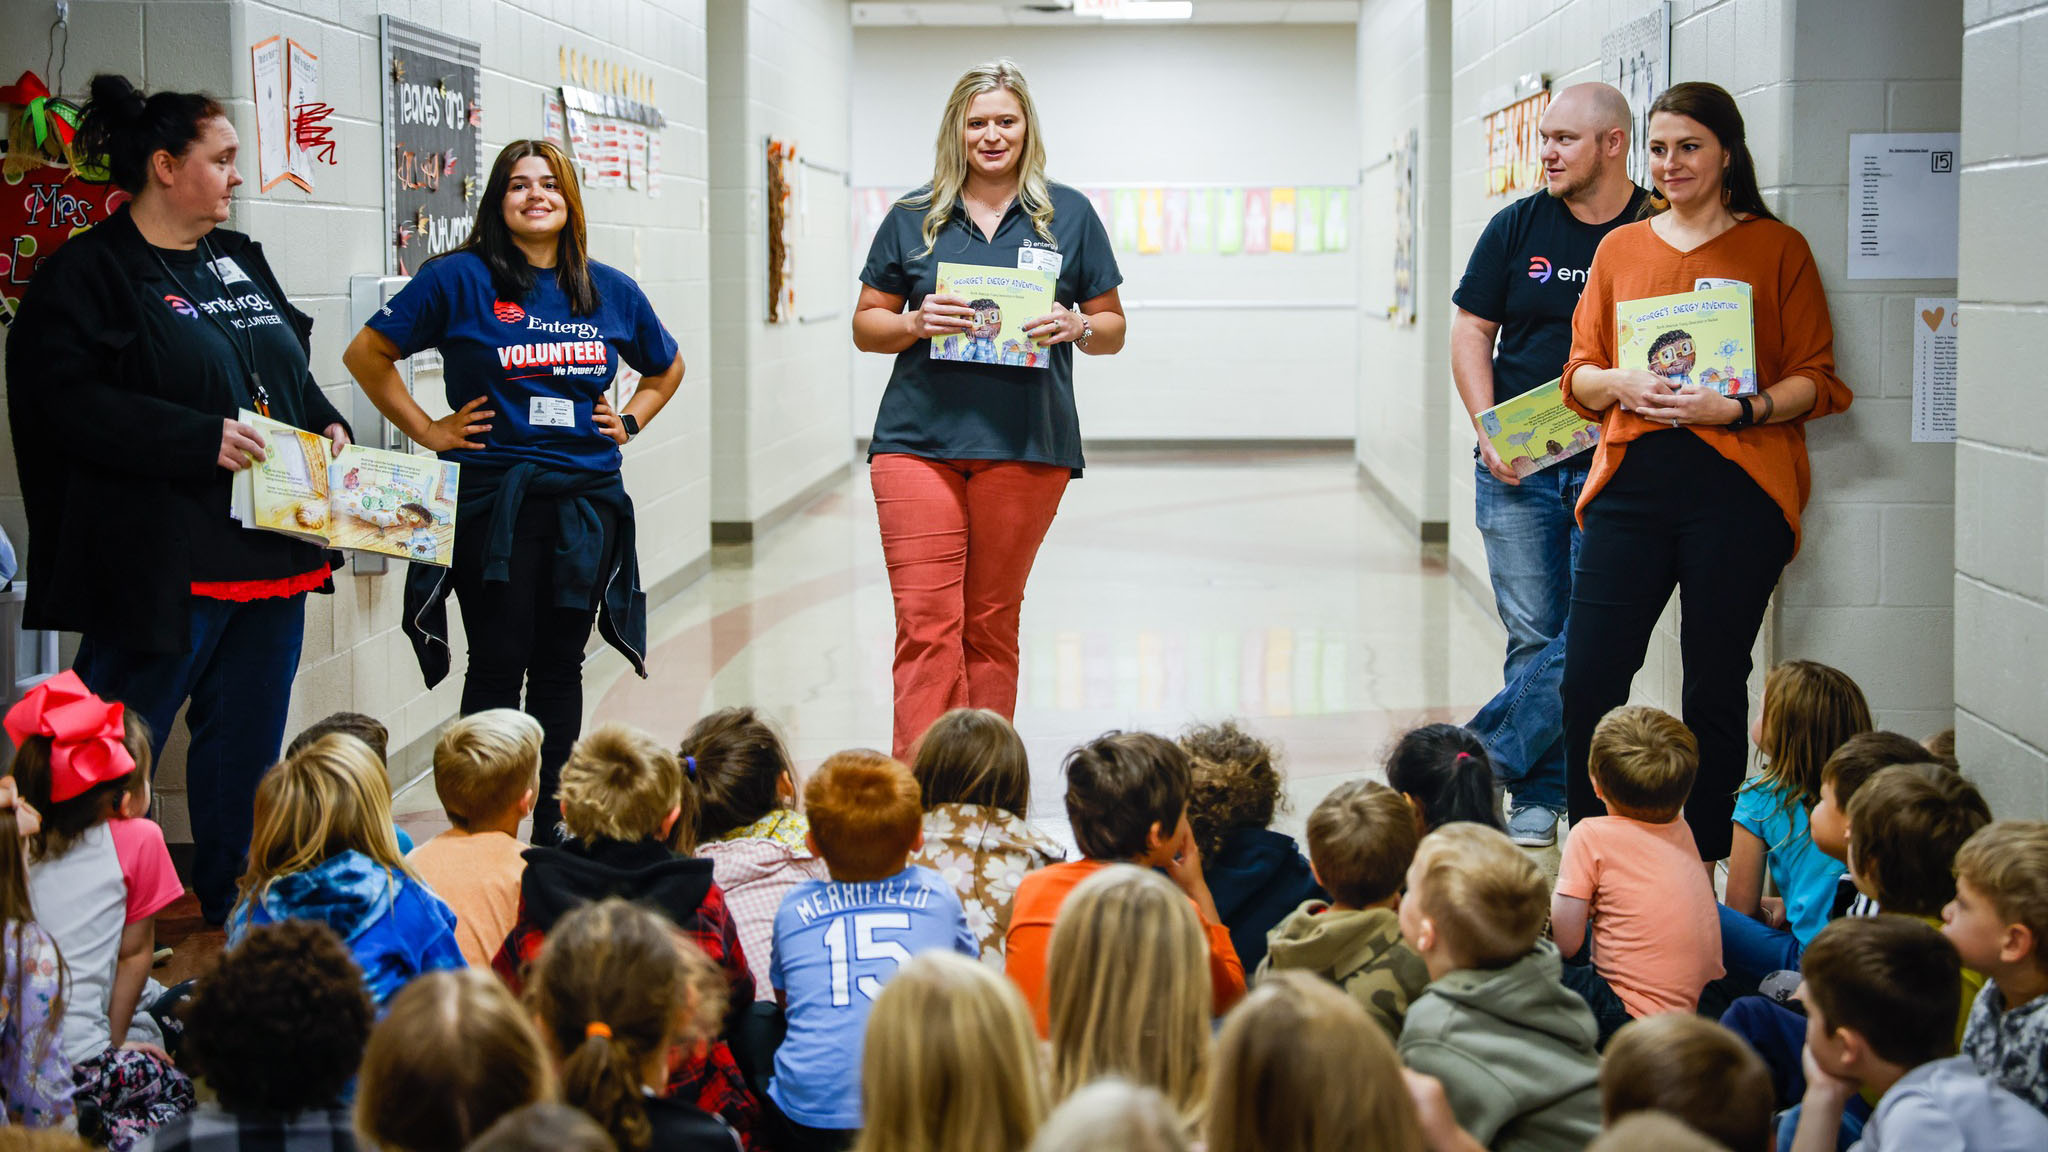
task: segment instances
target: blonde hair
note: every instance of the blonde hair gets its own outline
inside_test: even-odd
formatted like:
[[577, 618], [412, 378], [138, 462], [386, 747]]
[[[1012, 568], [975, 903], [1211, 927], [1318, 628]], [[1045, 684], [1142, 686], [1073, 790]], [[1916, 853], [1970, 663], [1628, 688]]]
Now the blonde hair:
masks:
[[538, 786], [543, 729], [535, 718], [517, 709], [500, 708], [481, 711], [455, 720], [443, 733], [433, 751], [433, 783], [448, 819], [458, 828], [467, 829], [471, 824], [503, 815], [520, 802], [525, 792]]
[[1535, 944], [1549, 911], [1550, 885], [1542, 870], [1502, 832], [1476, 824], [1462, 822], [1443, 825], [1422, 839], [1412, 865], [1409, 897], [1433, 923], [1459, 967], [1500, 968], [1527, 954]]
[[932, 951], [919, 954], [890, 979], [875, 1002], [868, 1022], [862, 1062], [862, 1112], [866, 1124], [853, 1152], [951, 1152], [965, 1148], [988, 1152], [1024, 1152], [1048, 1109], [1044, 1070], [1029, 1011], [1015, 985], [984, 965], [952, 952]]
[[969, 172], [965, 132], [973, 99], [990, 92], [1007, 91], [1017, 100], [1026, 124], [1024, 147], [1018, 161], [1018, 197], [1042, 240], [1052, 242], [1053, 205], [1045, 172], [1046, 162], [1040, 122], [1022, 71], [1009, 59], [996, 59], [965, 72], [956, 84], [943, 111], [936, 144], [934, 170], [930, 187], [913, 193], [898, 202], [907, 208], [925, 208], [922, 225], [923, 255], [932, 252], [939, 234], [959, 206]]
[[[683, 809], [686, 799], [681, 765], [676, 755], [642, 730], [623, 724], [609, 722], [577, 741], [562, 769], [558, 792], [565, 827], [578, 840], [604, 839], [631, 843], [659, 837], [670, 813]], [[694, 811], [680, 811], [674, 836], [687, 848], [693, 839]]]
[[270, 883], [279, 877], [306, 871], [346, 851], [356, 851], [380, 864], [390, 875], [417, 877], [405, 863], [399, 849], [392, 817], [389, 785], [384, 766], [366, 744], [354, 737], [336, 732], [313, 741], [264, 773], [253, 800], [253, 825], [247, 869], [239, 881], [241, 901], [259, 901]]
[[1815, 661], [1793, 660], [1775, 664], [1766, 677], [1759, 730], [1759, 750], [1768, 762], [1750, 787], [1773, 786], [1782, 791], [1786, 805], [1796, 803], [1810, 810], [1818, 801], [1823, 766], [1836, 749], [1853, 736], [1874, 729], [1865, 695], [1846, 673]]
[[1053, 1083], [1060, 1098], [1104, 1074], [1119, 1074], [1161, 1090], [1190, 1125], [1197, 1123], [1205, 1106], [1212, 993], [1206, 941], [1192, 902], [1162, 876], [1130, 864], [1109, 865], [1079, 884], [1061, 906], [1049, 943], [1047, 978]]
[[1218, 1041], [1207, 1130], [1207, 1152], [1316, 1152], [1321, 1149], [1370, 1147], [1395, 1152], [1420, 1152], [1424, 1147], [1418, 1118], [1392, 1044], [1356, 1001], [1319, 977], [1296, 971], [1273, 972], [1227, 1017]]
[[531, 1103], [555, 1099], [555, 1082], [541, 1038], [530, 1018], [495, 975], [473, 968], [426, 973], [409, 983], [390, 1001], [388, 1013], [372, 1032], [362, 1062], [353, 1119], [356, 1135], [364, 1148], [400, 1152], [458, 1152], [503, 1115]]
[[1992, 823], [1978, 830], [1965, 842], [1955, 857], [1955, 874], [1987, 898], [2003, 923], [2025, 925], [2033, 936], [2033, 960], [2038, 969], [2048, 970], [2048, 822], [2008, 820]]
[[1068, 1096], [1047, 1118], [1030, 1147], [1030, 1152], [1188, 1152], [1190, 1146], [1181, 1118], [1159, 1090], [1110, 1075], [1085, 1086]]
[[653, 911], [614, 897], [573, 910], [554, 925], [529, 975], [526, 1000], [560, 1060], [563, 1098], [599, 1121], [625, 1152], [649, 1148], [653, 1134], [643, 1095], [642, 1070], [652, 1057], [675, 1045], [715, 1036], [727, 1001], [724, 975], [699, 947]]
[[1643, 705], [1616, 708], [1600, 720], [1593, 734], [1588, 755], [1589, 770], [1616, 813], [1654, 823], [1665, 823], [1677, 818], [1687, 800], [1697, 774], [1698, 748], [1696, 737], [1680, 720], [1661, 710]]

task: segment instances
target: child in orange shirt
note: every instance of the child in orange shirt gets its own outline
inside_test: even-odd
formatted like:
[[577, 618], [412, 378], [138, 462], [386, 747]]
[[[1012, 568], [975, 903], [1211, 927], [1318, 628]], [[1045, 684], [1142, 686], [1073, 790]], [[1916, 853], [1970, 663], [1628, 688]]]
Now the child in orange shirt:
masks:
[[518, 838], [520, 823], [532, 812], [538, 792], [542, 728], [530, 715], [515, 709], [490, 709], [457, 719], [444, 733], [433, 750], [434, 789], [453, 827], [407, 853], [406, 861], [455, 913], [457, 944], [470, 966], [487, 968], [517, 920], [527, 844]]
[[[1585, 999], [1600, 1027], [1600, 1047], [1628, 1020], [1664, 1012], [1695, 1012], [1704, 986], [1722, 975], [1718, 906], [1689, 827], [1679, 818], [1697, 772], [1697, 742], [1680, 720], [1654, 707], [1622, 707], [1604, 717], [1593, 734], [1588, 762], [1594, 788], [1611, 815], [1579, 821], [1568, 836], [1552, 898], [1552, 932], [1566, 963], [1562, 979]], [[1586, 940], [1590, 917], [1592, 957], [1573, 964]]]
[[1163, 870], [1195, 905], [1209, 946], [1213, 1009], [1219, 1016], [1244, 995], [1245, 973], [1204, 879], [1200, 855], [1186, 819], [1192, 767], [1188, 754], [1172, 742], [1152, 734], [1111, 732], [1069, 753], [1064, 768], [1068, 783], [1066, 806], [1075, 839], [1085, 859], [1052, 865], [1027, 875], [1017, 888], [1006, 946], [1006, 971], [1030, 1003], [1040, 1036], [1048, 1035], [1048, 1002], [1045, 976], [1047, 947], [1061, 904], [1078, 883], [1110, 864], [1125, 862]]

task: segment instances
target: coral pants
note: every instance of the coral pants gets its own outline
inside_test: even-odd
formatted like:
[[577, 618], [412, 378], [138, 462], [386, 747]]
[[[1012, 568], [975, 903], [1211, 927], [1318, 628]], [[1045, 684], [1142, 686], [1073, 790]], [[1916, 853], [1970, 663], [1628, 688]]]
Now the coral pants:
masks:
[[938, 460], [902, 454], [876, 454], [869, 468], [896, 616], [893, 755], [907, 763], [923, 731], [944, 712], [959, 707], [987, 708], [1009, 718], [1014, 714], [1019, 669], [1019, 623], [1025, 585], [1039, 547], [1055, 515], [1071, 472], [1064, 466], [997, 460]]

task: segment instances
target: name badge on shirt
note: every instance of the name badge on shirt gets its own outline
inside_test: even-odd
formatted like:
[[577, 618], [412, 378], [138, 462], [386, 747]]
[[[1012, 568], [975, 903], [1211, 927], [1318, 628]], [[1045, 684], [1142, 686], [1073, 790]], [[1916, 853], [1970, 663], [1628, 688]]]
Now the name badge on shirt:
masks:
[[1026, 246], [1018, 248], [1018, 270], [1041, 270], [1056, 280], [1063, 265], [1063, 254], [1050, 249]]
[[568, 399], [556, 397], [535, 397], [529, 400], [529, 427], [574, 427], [574, 403]]
[[240, 282], [250, 282], [251, 278], [247, 274], [231, 257], [223, 256], [212, 262], [211, 267], [224, 286]]
[[1703, 291], [1728, 287], [1750, 287], [1747, 283], [1739, 280], [1726, 278], [1701, 277], [1696, 279], [1694, 291]]

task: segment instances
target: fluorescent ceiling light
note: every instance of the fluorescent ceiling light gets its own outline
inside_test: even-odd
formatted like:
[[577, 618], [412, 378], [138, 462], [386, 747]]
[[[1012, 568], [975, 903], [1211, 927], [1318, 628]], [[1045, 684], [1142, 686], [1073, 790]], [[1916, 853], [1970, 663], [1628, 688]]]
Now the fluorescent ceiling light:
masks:
[[1103, 20], [1190, 20], [1193, 14], [1193, 0], [1128, 0], [1102, 13]]

